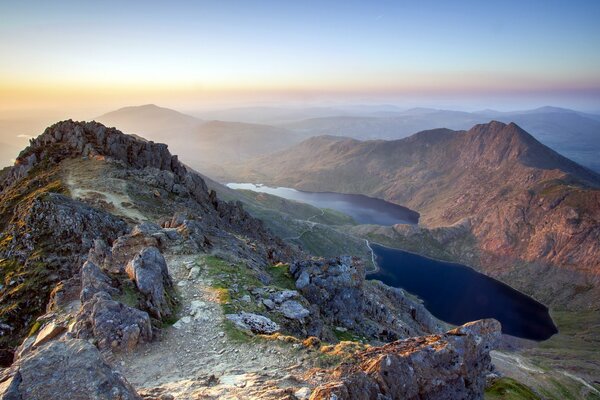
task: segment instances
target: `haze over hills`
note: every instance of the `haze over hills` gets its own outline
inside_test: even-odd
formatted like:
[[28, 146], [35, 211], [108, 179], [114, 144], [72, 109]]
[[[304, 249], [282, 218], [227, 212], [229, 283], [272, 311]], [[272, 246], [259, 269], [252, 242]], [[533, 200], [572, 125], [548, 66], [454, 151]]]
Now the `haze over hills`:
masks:
[[[284, 151], [245, 163], [233, 178], [238, 181], [257, 182], [313, 191], [327, 191], [367, 194], [407, 206], [421, 213], [421, 223], [430, 230], [459, 225], [468, 228], [463, 232], [474, 241], [468, 249], [462, 248], [455, 254], [458, 258], [505, 280], [549, 304], [561, 307], [592, 308], [597, 306], [593, 299], [600, 295], [600, 267], [597, 256], [600, 252], [600, 176], [551, 150], [515, 124], [492, 122], [475, 126], [468, 131], [453, 131], [446, 129], [424, 131], [404, 139], [393, 141], [364, 141], [335, 137], [315, 137]], [[543, 283], [538, 281], [536, 269], [544, 265], [551, 266]], [[455, 239], [466, 240], [464, 235]]]
[[[494, 119], [507, 123], [514, 121], [543, 143], [564, 155], [590, 168], [600, 171], [600, 147], [598, 138], [600, 134], [600, 116], [554, 107], [543, 107], [531, 110], [504, 112], [489, 110], [467, 112], [426, 108], [416, 108], [405, 110], [393, 105], [343, 105], [332, 107], [246, 107], [193, 113], [199, 118], [170, 109], [149, 104], [149, 105], [127, 107], [101, 115], [94, 119], [157, 142], [166, 142], [189, 164], [217, 178], [223, 173], [222, 164], [279, 150], [312, 136], [335, 135], [365, 139], [398, 139], [426, 129], [446, 128], [460, 130]], [[33, 113], [16, 120], [0, 120], [0, 140], [9, 144], [16, 141], [25, 146], [28, 137], [36, 136], [49, 123], [57, 118], [49, 115], [37, 116]], [[22, 145], [16, 145], [14, 149], [8, 149], [0, 154], [3, 165], [9, 165]], [[227, 152], [216, 160], [216, 153]]]
[[249, 123], [220, 121], [215, 120], [205, 121], [196, 118], [173, 110], [152, 105], [142, 105], [144, 106], [128, 107], [102, 115], [95, 119], [109, 126], [120, 127], [125, 132], [140, 135], [150, 140], [168, 143], [171, 149], [180, 155], [181, 159], [189, 165], [210, 175], [223, 173], [221, 169], [222, 164], [240, 160], [244, 160], [284, 148], [301, 140], [298, 135], [283, 128]]

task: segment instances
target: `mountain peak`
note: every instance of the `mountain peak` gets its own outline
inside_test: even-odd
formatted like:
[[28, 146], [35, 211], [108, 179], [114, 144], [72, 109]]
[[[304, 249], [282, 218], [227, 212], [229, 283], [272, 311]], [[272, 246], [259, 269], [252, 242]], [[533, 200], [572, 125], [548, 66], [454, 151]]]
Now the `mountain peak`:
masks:
[[178, 160], [176, 156], [171, 155], [166, 144], [143, 140], [135, 136], [125, 134], [114, 128], [109, 128], [98, 122], [93, 121], [89, 122], [65, 120], [48, 127], [41, 135], [30, 141], [30, 145], [20, 153], [10, 174], [2, 186], [25, 175], [34, 167], [45, 161], [55, 165], [66, 159], [84, 157], [105, 157], [120, 161], [130, 166], [138, 168], [152, 167], [162, 170], [169, 170], [178, 175], [183, 175], [185, 168]]

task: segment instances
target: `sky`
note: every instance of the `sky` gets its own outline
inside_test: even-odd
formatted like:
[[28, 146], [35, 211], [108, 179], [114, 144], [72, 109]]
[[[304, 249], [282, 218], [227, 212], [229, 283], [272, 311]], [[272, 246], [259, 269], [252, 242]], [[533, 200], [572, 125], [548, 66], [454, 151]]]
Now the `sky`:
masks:
[[151, 103], [187, 109], [235, 104], [298, 103], [325, 104], [338, 102], [403, 104], [465, 109], [514, 109], [548, 104], [600, 112], [600, 1], [400, 1], [156, 1], [0, 1], [0, 115], [31, 109], [71, 109], [108, 110], [122, 106]]

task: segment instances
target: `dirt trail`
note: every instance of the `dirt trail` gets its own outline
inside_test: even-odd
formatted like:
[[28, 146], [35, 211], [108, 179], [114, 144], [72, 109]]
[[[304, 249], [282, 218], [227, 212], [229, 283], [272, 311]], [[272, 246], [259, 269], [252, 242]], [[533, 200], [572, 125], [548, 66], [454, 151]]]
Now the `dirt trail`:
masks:
[[108, 173], [106, 172], [110, 167], [104, 162], [89, 159], [83, 167], [80, 160], [71, 160], [64, 163], [65, 181], [71, 195], [75, 199], [86, 200], [92, 203], [102, 202], [109, 206], [111, 213], [140, 222], [148, 219], [141, 212], [133, 207], [133, 202], [127, 193], [127, 181], [114, 178], [108, 178]]
[[[202, 267], [202, 256], [192, 255], [179, 255], [166, 253], [170, 272], [177, 287], [182, 305], [180, 320], [172, 326], [163, 329], [160, 338], [154, 342], [139, 346], [133, 353], [116, 357], [115, 364], [134, 387], [143, 392], [149, 390], [153, 393], [168, 393], [179, 399], [192, 399], [214, 398], [225, 399], [280, 398], [285, 391], [298, 394], [301, 399], [307, 392], [306, 385], [291, 376], [303, 373], [303, 362], [307, 354], [287, 343], [259, 339], [250, 343], [232, 341], [225, 332], [223, 323], [224, 317], [217, 293], [211, 287]], [[200, 266], [202, 271], [198, 277], [189, 277], [192, 266]]]
[[[171, 277], [176, 286], [181, 305], [177, 323], [163, 328], [153, 342], [140, 345], [130, 354], [111, 354], [106, 357], [140, 393], [156, 398], [171, 394], [176, 399], [280, 399], [292, 392], [300, 399], [307, 398], [310, 393], [306, 384], [294, 378], [305, 372], [310, 356], [306, 351], [283, 341], [262, 339], [235, 341], [228, 336], [224, 328], [225, 319], [217, 292], [211, 286], [203, 260], [206, 254], [182, 254], [177, 247], [165, 249], [164, 253]], [[84, 168], [77, 164], [81, 160], [73, 160], [64, 168], [64, 178], [72, 197], [105, 203], [113, 213], [129, 218], [135, 222], [148, 220], [142, 210], [136, 208], [127, 193], [127, 181], [108, 177], [109, 166], [103, 161], [87, 160]], [[193, 277], [190, 271], [193, 266], [201, 267], [199, 274]]]

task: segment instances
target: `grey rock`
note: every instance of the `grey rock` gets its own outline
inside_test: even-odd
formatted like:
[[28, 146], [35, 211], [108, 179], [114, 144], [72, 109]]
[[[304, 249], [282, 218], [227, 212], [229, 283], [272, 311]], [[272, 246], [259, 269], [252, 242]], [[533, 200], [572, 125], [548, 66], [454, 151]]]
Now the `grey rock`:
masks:
[[201, 271], [199, 267], [196, 266], [191, 268], [189, 273], [188, 275], [188, 279], [195, 279], [199, 277]]
[[271, 310], [275, 308], [276, 306], [276, 305], [272, 300], [268, 299], [263, 299], [263, 303], [267, 309]]
[[306, 271], [302, 271], [297, 279], [295, 284], [297, 289], [301, 290], [302, 289], [306, 287], [310, 282], [310, 276], [308, 272]]
[[55, 341], [45, 345], [23, 357], [13, 365], [0, 388], [0, 398], [8, 400], [89, 399], [104, 400], [141, 400], [141, 398], [124, 378], [107, 364], [96, 347], [84, 340], [71, 339], [66, 341]]
[[90, 261], [86, 261], [81, 269], [81, 290], [80, 299], [82, 303], [87, 301], [93, 297], [97, 292], [105, 292], [111, 295], [115, 295], [119, 293], [116, 288], [112, 287], [112, 283], [110, 278], [100, 270], [100, 268]]
[[270, 296], [271, 300], [277, 304], [280, 304], [288, 300], [293, 298], [298, 297], [299, 293], [297, 291], [291, 290], [283, 290], [285, 291], [281, 291], [274, 293]]
[[149, 342], [152, 338], [152, 328], [149, 316], [147, 313], [112, 300], [106, 292], [100, 292], [83, 305], [77, 316], [73, 331], [78, 338], [92, 338], [96, 339], [98, 347], [102, 350], [108, 349], [118, 351], [132, 351], [138, 343]]
[[173, 313], [167, 300], [166, 290], [172, 286], [165, 259], [157, 248], [153, 247], [149, 247], [144, 249], [138, 254], [127, 264], [125, 269], [129, 277], [135, 282], [138, 289], [146, 298], [146, 304], [150, 312], [160, 319]]
[[301, 320], [306, 317], [310, 315], [310, 311], [305, 308], [299, 303], [293, 300], [288, 300], [283, 303], [278, 307], [278, 311], [280, 311], [286, 317], [290, 319]]
[[280, 329], [279, 325], [268, 318], [261, 315], [250, 313], [243, 312], [236, 314], [227, 314], [226, 318], [233, 322], [238, 328], [245, 330], [249, 330], [254, 333], [263, 334], [271, 334], [276, 332]]

